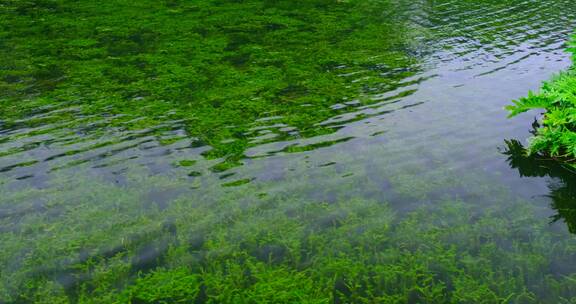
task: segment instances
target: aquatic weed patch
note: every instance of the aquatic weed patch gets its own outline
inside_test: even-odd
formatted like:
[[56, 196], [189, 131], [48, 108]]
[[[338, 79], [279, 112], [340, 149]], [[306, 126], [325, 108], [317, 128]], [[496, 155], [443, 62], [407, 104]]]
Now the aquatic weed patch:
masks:
[[[548, 229], [548, 220], [537, 218], [532, 207], [521, 200], [504, 207], [494, 206], [481, 210], [459, 200], [441, 200], [401, 215], [394, 212], [386, 202], [356, 198], [349, 198], [327, 202], [305, 199], [294, 193], [259, 198], [257, 184], [231, 189], [209, 198], [195, 191], [185, 191], [174, 197], [149, 196], [151, 189], [180, 187], [185, 182], [162, 177], [143, 178], [140, 174], [130, 177], [129, 187], [123, 187], [84, 179], [80, 176], [74, 181], [54, 189], [20, 191], [3, 197], [2, 207], [16, 200], [33, 202], [35, 198], [43, 198], [40, 204], [26, 212], [9, 214], [0, 219], [2, 272], [0, 278], [0, 299], [6, 302], [87, 303], [295, 303], [369, 303], [378, 302], [401, 303], [412, 302], [435, 303], [532, 303], [545, 302], [572, 303], [576, 294], [574, 281], [576, 270], [569, 263], [574, 257], [575, 240], [560, 232]], [[79, 192], [69, 191], [65, 187], [84, 190]]]
[[[45, 106], [58, 108], [78, 105], [80, 111], [71, 116], [61, 112], [40, 123], [67, 121], [72, 128], [95, 122], [108, 115], [107, 128], [142, 129], [152, 127], [166, 121], [184, 120], [187, 136], [197, 138], [197, 144], [214, 147], [204, 155], [211, 159], [225, 157], [228, 161], [223, 168], [237, 165], [246, 149], [257, 142], [314, 136], [334, 132], [338, 127], [319, 125], [323, 121], [337, 114], [353, 110], [354, 106], [331, 108], [335, 104], [355, 100], [356, 106], [373, 102], [368, 96], [399, 86], [401, 81], [419, 69], [414, 58], [406, 54], [410, 47], [402, 37], [411, 35], [409, 29], [403, 27], [401, 18], [384, 18], [382, 12], [392, 9], [390, 1], [325, 1], [141, 1], [137, 3], [120, 0], [97, 3], [90, 1], [47, 0], [38, 2], [20, 1], [4, 1], [0, 7], [2, 17], [0, 62], [5, 68], [0, 73], [0, 114], [7, 127]], [[258, 128], [265, 126], [270, 132], [265, 140]], [[26, 121], [26, 125], [38, 125], [39, 121]], [[273, 118], [273, 125], [267, 120], [262, 118]]]
[[[419, 67], [410, 54], [412, 29], [405, 28], [403, 16], [387, 6], [404, 1], [122, 1], [102, 1], [3, 1], [2, 30], [2, 73], [1, 142], [8, 143], [0, 154], [7, 163], [0, 171], [50, 164], [50, 177], [26, 178], [32, 170], [0, 178], [0, 303], [534, 303], [575, 303], [575, 240], [559, 225], [549, 228], [548, 205], [510, 195], [497, 177], [472, 170], [453, 170], [459, 163], [449, 161], [456, 149], [465, 153], [473, 139], [461, 145], [437, 136], [410, 142], [405, 134], [425, 130], [405, 129], [394, 144], [393, 136], [334, 145], [373, 133], [361, 128], [349, 134], [368, 114], [385, 122], [380, 106], [413, 93], [420, 80], [412, 76]], [[508, 3], [486, 1], [460, 8], [468, 12], [457, 38], [485, 42], [510, 25]], [[427, 4], [421, 15], [409, 16], [422, 27], [442, 22], [443, 16], [461, 18], [451, 4], [405, 1], [413, 5]], [[487, 14], [491, 20], [474, 21], [475, 7], [487, 7], [498, 4], [497, 15]], [[232, 170], [247, 151], [254, 153], [249, 166]], [[513, 37], [535, 18], [519, 18], [525, 20], [504, 38]], [[569, 221], [566, 205], [557, 204], [559, 216]], [[459, 50], [476, 57], [477, 44]], [[445, 11], [439, 18], [428, 4], [438, 5]], [[406, 114], [391, 119], [403, 117], [412, 125], [419, 117]], [[522, 11], [533, 2], [518, 1]], [[176, 152], [190, 147], [200, 148], [189, 153]], [[278, 146], [249, 150], [268, 143]], [[404, 147], [414, 144], [421, 153]], [[478, 154], [462, 153], [472, 160]], [[159, 169], [152, 161], [168, 165]], [[137, 151], [122, 153], [129, 146]], [[388, 95], [379, 92], [400, 89]], [[177, 165], [187, 170], [169, 170]], [[309, 153], [323, 147], [322, 153]]]

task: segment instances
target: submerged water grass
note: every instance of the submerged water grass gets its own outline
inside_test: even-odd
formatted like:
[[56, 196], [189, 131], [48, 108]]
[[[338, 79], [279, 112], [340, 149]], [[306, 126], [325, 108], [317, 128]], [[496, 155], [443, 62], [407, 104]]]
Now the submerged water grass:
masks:
[[[405, 16], [395, 10], [396, 1], [277, 0], [131, 1], [8, 0], [0, 3], [0, 97], [0, 145], [0, 158], [0, 303], [576, 303], [576, 239], [558, 225], [550, 227], [548, 206], [512, 194], [486, 171], [455, 175], [445, 152], [464, 148], [433, 136], [417, 147], [426, 157], [393, 167], [406, 157], [402, 138], [369, 154], [338, 150], [322, 154], [314, 160], [322, 171], [307, 172], [313, 157], [304, 152], [346, 141], [351, 137], [310, 140], [304, 145], [280, 145], [276, 152], [302, 152], [301, 159], [284, 158], [275, 162], [256, 162], [222, 185], [223, 175], [214, 175], [239, 164], [249, 148], [284, 140], [332, 134], [351, 122], [382, 113], [382, 109], [356, 113], [351, 109], [391, 102], [412, 94], [421, 79], [415, 48], [427, 34], [427, 27], [455, 17], [453, 5], [439, 2], [440, 16]], [[476, 56], [477, 41], [518, 45], [519, 41], [498, 40], [509, 19], [476, 21], [469, 18], [460, 25], [473, 43], [453, 52], [458, 56]], [[156, 174], [153, 164], [138, 166], [125, 154], [107, 163], [96, 163], [124, 150], [124, 142], [142, 154], [161, 144], [174, 149], [205, 146], [198, 154], [158, 153], [157, 159], [189, 171], [168, 170], [167, 175]], [[534, 2], [524, 2], [513, 11], [497, 0], [480, 3], [523, 20]], [[43, 179], [3, 173], [35, 164], [51, 174]], [[569, 204], [558, 203], [556, 217], [565, 219], [570, 229], [574, 228]], [[89, 155], [69, 162], [59, 160], [85, 153]], [[289, 168], [273, 176], [273, 166]], [[256, 170], [262, 178], [249, 184]], [[251, 151], [256, 158], [270, 151]], [[526, 31], [519, 27], [507, 35]]]
[[537, 207], [520, 200], [502, 206], [492, 205], [481, 208], [457, 199], [441, 199], [402, 214], [392, 210], [387, 202], [357, 198], [338, 199], [331, 201], [311, 200], [289, 191], [261, 198], [257, 183], [229, 190], [216, 197], [185, 191], [168, 199], [143, 193], [141, 189], [185, 189], [175, 179], [160, 177], [143, 178], [140, 173], [129, 177], [131, 187], [122, 187], [78, 176], [52, 189], [3, 192], [2, 209], [14, 201], [31, 202], [0, 219], [1, 265], [0, 299], [5, 302], [76, 303], [381, 303], [574, 303], [576, 294], [575, 241], [561, 230], [548, 229], [548, 220], [539, 217]]
[[[227, 161], [214, 168], [218, 172], [237, 165], [247, 148], [265, 142], [331, 133], [338, 129], [338, 125], [324, 125], [320, 122], [358, 106], [376, 102], [366, 97], [402, 86], [398, 83], [419, 69], [414, 58], [408, 55], [410, 37], [414, 31], [403, 28], [403, 20], [378, 13], [390, 9], [391, 1], [347, 1], [325, 0], [303, 1], [142, 1], [137, 4], [130, 1], [117, 0], [98, 3], [87, 1], [48, 0], [44, 1], [4, 1], [0, 7], [2, 18], [0, 64], [7, 68], [0, 70], [0, 113], [5, 128], [24, 123], [28, 127], [57, 122], [67, 122], [61, 127], [90, 135], [112, 128], [141, 129], [176, 120], [184, 121], [186, 135], [196, 139], [195, 145], [209, 145], [212, 149], [204, 154], [208, 159], [223, 158]], [[30, 114], [70, 106], [79, 108], [30, 120], [17, 120]], [[84, 128], [102, 124], [105, 128]]]

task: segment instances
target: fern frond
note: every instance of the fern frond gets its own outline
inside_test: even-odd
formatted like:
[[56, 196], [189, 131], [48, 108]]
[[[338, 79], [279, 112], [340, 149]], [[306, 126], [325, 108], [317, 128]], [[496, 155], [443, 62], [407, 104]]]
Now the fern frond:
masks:
[[508, 117], [512, 117], [530, 110], [537, 109], [544, 109], [551, 105], [551, 102], [549, 98], [540, 94], [536, 94], [530, 90], [528, 97], [524, 97], [513, 101], [513, 105], [506, 106], [505, 109], [509, 111], [510, 113]]

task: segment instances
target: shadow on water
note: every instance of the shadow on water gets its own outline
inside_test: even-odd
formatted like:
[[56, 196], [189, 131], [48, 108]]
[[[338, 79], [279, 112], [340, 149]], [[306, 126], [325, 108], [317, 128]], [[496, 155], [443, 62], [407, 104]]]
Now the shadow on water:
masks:
[[576, 172], [572, 169], [562, 164], [555, 160], [539, 155], [528, 155], [526, 149], [521, 142], [515, 139], [505, 140], [506, 148], [502, 153], [508, 156], [507, 161], [511, 168], [517, 169], [521, 177], [541, 177], [550, 178], [547, 184], [550, 191], [547, 196], [552, 200], [552, 208], [557, 213], [551, 218], [553, 223], [561, 220], [566, 223], [568, 230], [572, 233], [576, 233]]

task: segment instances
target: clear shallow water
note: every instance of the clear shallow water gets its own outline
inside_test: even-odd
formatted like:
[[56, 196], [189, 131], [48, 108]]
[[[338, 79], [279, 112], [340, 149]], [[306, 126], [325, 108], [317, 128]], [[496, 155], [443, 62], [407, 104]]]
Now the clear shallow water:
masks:
[[[45, 64], [57, 66], [50, 72], [27, 71], [15, 63], [4, 78], [4, 109], [0, 127], [0, 230], [2, 234], [2, 300], [28, 302], [42, 299], [108, 302], [126, 289], [139, 296], [148, 281], [133, 282], [138, 273], [181, 278], [181, 270], [196, 281], [181, 279], [199, 301], [234, 302], [227, 294], [239, 294], [244, 301], [293, 302], [303, 298], [274, 298], [265, 291], [281, 295], [275, 280], [282, 277], [318, 286], [318, 291], [295, 285], [290, 288], [326, 301], [453, 302], [567, 302], [576, 297], [573, 245], [573, 177], [553, 164], [509, 155], [505, 140], [526, 140], [534, 115], [508, 121], [503, 106], [539, 87], [542, 81], [571, 64], [563, 50], [576, 21], [576, 5], [568, 1], [447, 1], [435, 2], [375, 1], [366, 7], [307, 8], [320, 15], [285, 20], [299, 14], [290, 4], [272, 3], [267, 27], [298, 30], [281, 33], [316, 43], [306, 47], [291, 45], [291, 36], [282, 45], [267, 31], [264, 41], [255, 41], [264, 33], [232, 22], [214, 31], [227, 33], [222, 37], [205, 34], [203, 44], [224, 39], [229, 53], [209, 60], [228, 60], [238, 76], [221, 67], [209, 82], [194, 84], [213, 95], [185, 95], [186, 89], [177, 85], [160, 92], [131, 92], [140, 86], [159, 87], [186, 82], [201, 76], [144, 70], [128, 81], [108, 64], [119, 60], [121, 69], [130, 69], [140, 61], [164, 67], [160, 53], [173, 60], [171, 44], [141, 28], [142, 37], [79, 32], [98, 41], [69, 42], [68, 36], [50, 38], [87, 52], [105, 48], [109, 57], [69, 58], [68, 54], [41, 50]], [[163, 7], [167, 14], [199, 14], [210, 24], [227, 2], [202, 5]], [[359, 8], [344, 37], [330, 31], [335, 23], [315, 21], [309, 17], [342, 18], [338, 12]], [[84, 6], [45, 7], [37, 13], [47, 19], [79, 10], [87, 19], [96, 18]], [[105, 67], [99, 73], [113, 84], [83, 83], [81, 71], [91, 64]], [[30, 49], [7, 28], [8, 46], [24, 64]], [[13, 9], [8, 4], [3, 11], [13, 24], [26, 25], [32, 8]], [[275, 57], [287, 78], [266, 70]], [[327, 59], [319, 63], [296, 60], [298, 54]], [[137, 50], [151, 48], [143, 54], [119, 47], [131, 41]], [[113, 33], [119, 18], [101, 22]], [[235, 98], [255, 106], [237, 109]], [[281, 84], [263, 82], [274, 75], [282, 80]], [[134, 14], [141, 14], [154, 8], [143, 5]], [[309, 67], [291, 73], [291, 65]], [[225, 280], [234, 275], [241, 287]], [[146, 21], [153, 24], [162, 18], [151, 17]], [[320, 51], [327, 45], [338, 52]], [[211, 15], [204, 10], [213, 5]]]

